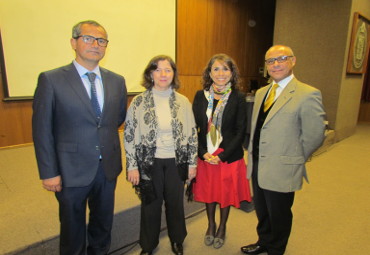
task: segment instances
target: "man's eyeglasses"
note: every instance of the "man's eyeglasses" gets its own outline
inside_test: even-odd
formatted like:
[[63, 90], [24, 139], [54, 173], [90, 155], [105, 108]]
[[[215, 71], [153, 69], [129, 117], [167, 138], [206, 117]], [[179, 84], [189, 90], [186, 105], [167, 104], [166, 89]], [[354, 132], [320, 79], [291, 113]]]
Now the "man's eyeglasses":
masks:
[[93, 44], [96, 39], [98, 45], [102, 47], [107, 47], [109, 41], [106, 39], [102, 38], [98, 38], [88, 35], [79, 35], [81, 36], [74, 37], [74, 39], [78, 39], [78, 38], [82, 37], [82, 41], [83, 39], [84, 43], [89, 44]]
[[289, 58], [294, 56], [280, 56], [276, 58], [270, 58], [265, 60], [265, 63], [268, 65], [273, 65], [275, 62], [276, 61], [279, 63], [283, 63], [287, 61], [288, 59]]

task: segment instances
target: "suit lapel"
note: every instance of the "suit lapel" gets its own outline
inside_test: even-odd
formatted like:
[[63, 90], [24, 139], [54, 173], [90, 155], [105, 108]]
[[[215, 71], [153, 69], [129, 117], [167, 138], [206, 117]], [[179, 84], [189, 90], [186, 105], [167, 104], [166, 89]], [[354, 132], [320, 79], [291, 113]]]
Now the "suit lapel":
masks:
[[92, 107], [90, 99], [84, 85], [83, 84], [82, 80], [73, 64], [71, 64], [66, 66], [64, 70], [65, 72], [64, 76], [68, 81], [67, 85], [68, 84], [75, 92], [81, 100], [84, 105], [85, 103], [87, 110], [91, 113], [94, 118], [96, 118], [95, 115], [96, 115], [93, 108]]
[[202, 123], [205, 130], [207, 130], [208, 120], [208, 118], [206, 113], [208, 105], [208, 100], [209, 92], [204, 90], [203, 89], [202, 95], [204, 98], [204, 100], [201, 100], [200, 109], [195, 112], [196, 113], [194, 114], [201, 115], [200, 119], [202, 120]]
[[[257, 91], [257, 95], [255, 96], [255, 100], [253, 106], [251, 124], [251, 129], [250, 133], [252, 139], [254, 137], [254, 135], [255, 129], [260, 108], [264, 98], [268, 90], [269, 86], [266, 86], [261, 88]], [[254, 141], [251, 139], [250, 138], [250, 142]]]
[[264, 123], [264, 125], [270, 121], [270, 120], [288, 101], [290, 101], [295, 91], [296, 87], [296, 81], [294, 78], [293, 80], [289, 82], [275, 102], [273, 106], [268, 114]]
[[108, 104], [109, 104], [109, 100], [111, 91], [109, 86], [107, 85], [109, 84], [108, 79], [109, 79], [107, 74], [109, 73], [104, 69], [100, 68], [100, 72], [102, 76], [103, 89], [104, 93], [104, 104], [102, 114], [102, 119], [103, 119], [107, 108], [108, 109], [109, 109]]

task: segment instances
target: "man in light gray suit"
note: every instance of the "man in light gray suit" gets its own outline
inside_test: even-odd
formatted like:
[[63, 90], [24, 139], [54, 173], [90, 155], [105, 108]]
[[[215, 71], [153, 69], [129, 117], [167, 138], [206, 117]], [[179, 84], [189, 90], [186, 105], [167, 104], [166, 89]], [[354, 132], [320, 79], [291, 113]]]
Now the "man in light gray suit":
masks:
[[258, 254], [266, 252], [270, 255], [280, 255], [284, 254], [291, 230], [292, 222], [292, 215], [291, 208], [293, 204], [295, 191], [300, 190], [302, 186], [303, 178], [307, 179], [305, 163], [310, 156], [323, 143], [325, 128], [325, 114], [322, 103], [321, 92], [314, 88], [297, 80], [293, 74], [293, 68], [297, 60], [291, 48], [283, 45], [275, 45], [268, 50], [265, 57], [267, 70], [272, 79], [271, 84], [258, 90], [256, 94], [252, 117], [251, 137], [248, 149], [248, 179], [252, 178], [255, 208], [258, 220], [257, 231], [259, 237], [257, 243], [241, 247], [242, 252], [246, 254]]
[[86, 254], [86, 207], [88, 204], [90, 212], [87, 233], [88, 244], [87, 254], [107, 254], [110, 246], [114, 206], [114, 195], [117, 177], [122, 170], [121, 157], [121, 152], [118, 129], [125, 119], [127, 100], [127, 94], [124, 77], [99, 67], [99, 62], [104, 56], [108, 43], [106, 30], [95, 21], [84, 21], [73, 26], [71, 45], [77, 56], [71, 64], [49, 71], [40, 74], [34, 97], [32, 122], [34, 143], [40, 177], [44, 188], [49, 191], [54, 192], [59, 203], [60, 233], [60, 254], [64, 255], [81, 254]]

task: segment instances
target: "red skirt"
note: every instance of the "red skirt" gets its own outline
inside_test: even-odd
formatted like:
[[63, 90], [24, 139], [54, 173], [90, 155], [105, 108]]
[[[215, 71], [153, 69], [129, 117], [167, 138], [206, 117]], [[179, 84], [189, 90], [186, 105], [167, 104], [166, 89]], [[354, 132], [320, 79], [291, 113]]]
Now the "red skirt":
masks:
[[[237, 208], [240, 208], [240, 202], [245, 200], [251, 202], [251, 196], [249, 182], [246, 177], [247, 169], [243, 158], [229, 164], [227, 163], [221, 162], [217, 165], [213, 165], [198, 158], [196, 181], [193, 186], [194, 200], [199, 202], [210, 203], [216, 202], [219, 203], [221, 208], [223, 208], [231, 205]], [[216, 155], [222, 151], [222, 149], [218, 149], [213, 155]]]

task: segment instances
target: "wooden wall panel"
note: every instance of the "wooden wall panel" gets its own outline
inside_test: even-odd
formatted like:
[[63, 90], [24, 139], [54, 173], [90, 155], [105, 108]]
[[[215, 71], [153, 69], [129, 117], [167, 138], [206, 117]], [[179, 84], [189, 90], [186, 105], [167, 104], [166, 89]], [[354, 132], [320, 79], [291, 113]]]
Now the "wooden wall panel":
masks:
[[205, 60], [209, 58], [209, 54], [205, 48], [207, 48], [207, 25], [206, 20], [207, 16], [208, 0], [177, 0], [177, 31], [176, 38], [177, 36], [176, 55], [176, 60], [179, 71], [180, 74], [193, 75], [199, 75], [205, 64]]
[[4, 98], [3, 89], [2, 91], [3, 85], [0, 78], [0, 142], [0, 147], [4, 147], [22, 144], [28, 143], [32, 143], [32, 131], [31, 127], [32, 109], [32, 101], [21, 101], [5, 102], [1, 100]]
[[[220, 53], [224, 53], [230, 56], [236, 61], [243, 79], [241, 85], [246, 90], [249, 86], [249, 81], [254, 78], [262, 85], [265, 81], [259, 71], [259, 69], [264, 67], [264, 55], [266, 50], [272, 45], [274, 17], [275, 0], [248, 1], [234, 0], [178, 0], [177, 13], [177, 53], [176, 59], [179, 71], [181, 77], [188, 76], [200, 76], [209, 59], [215, 54]], [[247, 24], [250, 19], [256, 21], [256, 26], [251, 27]]]
[[247, 7], [248, 1], [209, 1], [209, 6], [207, 16], [207, 24], [208, 28], [207, 44], [208, 58], [217, 53], [225, 53], [232, 57], [237, 63], [242, 75], [245, 75], [246, 70], [243, 65], [246, 54], [246, 36], [248, 16]]
[[181, 83], [180, 90], [179, 88], [178, 92], [186, 96], [190, 101], [192, 103], [196, 92], [197, 91], [202, 89], [201, 78], [203, 77], [199, 76], [192, 76], [188, 75], [184, 76], [180, 75], [179, 78]]

